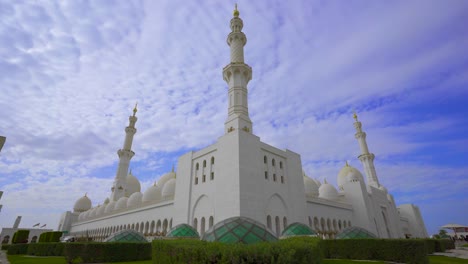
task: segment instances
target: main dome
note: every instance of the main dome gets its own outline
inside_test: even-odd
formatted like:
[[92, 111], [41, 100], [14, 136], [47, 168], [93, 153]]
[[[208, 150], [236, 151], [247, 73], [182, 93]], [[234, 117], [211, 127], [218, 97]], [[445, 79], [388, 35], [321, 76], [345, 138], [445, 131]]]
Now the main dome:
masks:
[[216, 241], [230, 244], [235, 243], [239, 243], [250, 244], [265, 241], [276, 241], [277, 239], [264, 225], [253, 220], [245, 217], [233, 217], [224, 220], [218, 223], [209, 229], [203, 236], [202, 240], [209, 241]]
[[73, 206], [74, 212], [83, 212], [88, 210], [91, 209], [92, 205], [92, 203], [90, 199], [88, 198], [86, 194], [84, 196], [78, 199], [75, 203], [74, 208]]
[[360, 171], [353, 167], [348, 165], [348, 163], [346, 163], [346, 165], [342, 168], [338, 174], [337, 181], [338, 186], [340, 190], [343, 190], [343, 185], [348, 182], [358, 182], [356, 181], [364, 182], [364, 179]]

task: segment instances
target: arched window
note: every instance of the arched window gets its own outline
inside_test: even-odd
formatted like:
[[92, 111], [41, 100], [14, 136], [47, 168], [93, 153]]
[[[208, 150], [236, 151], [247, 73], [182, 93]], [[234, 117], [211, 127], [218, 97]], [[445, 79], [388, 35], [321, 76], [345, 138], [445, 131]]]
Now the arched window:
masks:
[[280, 234], [280, 220], [278, 216], [275, 217], [275, 220], [276, 234], [278, 238]]
[[206, 166], [206, 160], [204, 160], [203, 163], [203, 168], [207, 167]]
[[340, 219], [338, 222], [338, 227], [340, 231], [342, 228], [342, 224]]
[[199, 170], [199, 163], [196, 163], [196, 170]]
[[284, 183], [284, 176], [281, 176], [281, 183]]
[[150, 228], [150, 234], [153, 235], [154, 235], [155, 231], [155, 223], [154, 219], [151, 223]]
[[198, 177], [195, 177], [195, 185], [199, 184], [198, 183]]
[[168, 225], [168, 220], [166, 219], [164, 219], [163, 224], [163, 230], [164, 236], [166, 234], [168, 230], [167, 231]]
[[273, 180], [275, 183], [277, 179], [276, 178], [276, 174], [273, 174]]
[[287, 225], [287, 218], [285, 217], [283, 217], [283, 229], [286, 229]]
[[210, 216], [209, 221], [209, 228], [211, 228], [212, 227], [214, 223], [214, 219], [213, 216]]
[[169, 222], [169, 228], [172, 229], [172, 217]]
[[274, 168], [275, 164], [275, 159], [272, 159], [272, 165]]
[[206, 180], [206, 176], [204, 173], [202, 176], [202, 182], [205, 182]]
[[309, 227], [312, 228], [312, 219], [309, 215], [308, 219], [309, 221]]
[[343, 221], [344, 224], [344, 228], [347, 228], [347, 221]]
[[280, 165], [280, 169], [284, 168], [283, 167], [283, 164], [281, 160], [279, 164]]
[[352, 225], [351, 226], [351, 221], [348, 220], [348, 226], [351, 227]]
[[269, 214], [267, 217], [267, 226], [271, 231], [272, 229], [272, 224], [271, 217]]
[[214, 180], [214, 172], [211, 172], [210, 177], [211, 180]]
[[268, 172], [266, 170], [264, 174], [265, 174], [265, 179], [268, 179]]
[[[156, 228], [156, 232], [159, 232], [157, 233], [161, 232], [161, 228], [162, 224], [161, 225], [161, 220], [158, 220], [157, 223]], [[160, 235], [159, 233], [158, 235]]]
[[135, 227], [135, 230], [138, 231], [139, 231], [139, 223], [137, 223]]
[[267, 164], [267, 156], [264, 156], [264, 164]]
[[329, 218], [327, 220], [327, 231], [331, 231], [331, 222]]
[[200, 229], [200, 235], [202, 236], [204, 234], [205, 230], [205, 218], [203, 217], [201, 218]]
[[334, 231], [338, 231], [337, 226], [337, 224], [336, 219], [333, 219], [333, 227]]
[[211, 163], [213, 166], [215, 162], [215, 158], [213, 157], [211, 157]]
[[193, 223], [193, 228], [198, 231], [198, 222], [197, 218], [194, 218]]

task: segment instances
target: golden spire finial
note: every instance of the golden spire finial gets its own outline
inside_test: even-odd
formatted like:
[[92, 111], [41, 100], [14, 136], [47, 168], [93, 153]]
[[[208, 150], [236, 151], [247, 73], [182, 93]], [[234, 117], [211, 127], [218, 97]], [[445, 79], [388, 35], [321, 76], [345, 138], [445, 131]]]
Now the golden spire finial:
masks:
[[349, 167], [348, 161], [346, 159], [346, 163], [345, 166], [348, 167]]
[[234, 17], [239, 17], [239, 12], [237, 8], [237, 2], [235, 5], [235, 8], [233, 12]]
[[357, 123], [358, 120], [358, 117], [355, 111], [353, 111], [354, 113], [353, 112], [353, 117]]
[[137, 111], [138, 111], [137, 108], [137, 103], [136, 103], [134, 108], [133, 111], [133, 116], [135, 116]]

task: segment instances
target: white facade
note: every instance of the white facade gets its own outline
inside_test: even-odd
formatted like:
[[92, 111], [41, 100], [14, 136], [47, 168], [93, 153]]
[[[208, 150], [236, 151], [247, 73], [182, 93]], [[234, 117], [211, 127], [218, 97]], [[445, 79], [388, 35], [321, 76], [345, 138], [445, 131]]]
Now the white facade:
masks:
[[136, 132], [136, 106], [127, 128], [124, 146], [118, 153], [120, 160], [111, 195], [100, 207], [92, 207], [88, 196], [81, 197], [75, 205], [74, 212], [65, 212], [59, 224], [59, 230], [66, 230], [73, 234], [90, 236], [99, 241], [117, 230], [133, 228], [149, 237], [164, 234], [170, 227], [183, 223], [190, 224], [202, 234], [216, 223], [230, 217], [241, 216], [253, 219], [263, 224], [279, 236], [288, 224], [298, 222], [306, 224], [323, 236], [331, 238], [341, 230], [349, 226], [360, 226], [383, 238], [427, 237], [427, 233], [418, 208], [412, 205], [396, 207], [393, 197], [379, 182], [373, 162], [375, 155], [369, 152], [362, 126], [355, 115], [356, 136], [362, 153], [359, 158], [363, 164], [368, 183], [358, 170], [346, 164], [338, 175], [338, 190], [333, 186], [307, 177], [303, 172], [300, 155], [289, 150], [281, 150], [261, 141], [253, 132], [253, 125], [249, 117], [247, 84], [252, 77], [252, 68], [244, 63], [243, 49], [247, 39], [242, 31], [243, 23], [236, 8], [230, 24], [232, 32], [228, 36], [227, 42], [231, 50], [231, 61], [223, 70], [223, 77], [228, 85], [228, 116], [225, 123], [225, 133], [213, 144], [201, 150], [189, 152], [179, 157], [177, 169], [161, 177], [157, 183], [141, 194], [139, 182], [128, 170], [129, 162], [134, 153], [131, 149], [133, 137]]

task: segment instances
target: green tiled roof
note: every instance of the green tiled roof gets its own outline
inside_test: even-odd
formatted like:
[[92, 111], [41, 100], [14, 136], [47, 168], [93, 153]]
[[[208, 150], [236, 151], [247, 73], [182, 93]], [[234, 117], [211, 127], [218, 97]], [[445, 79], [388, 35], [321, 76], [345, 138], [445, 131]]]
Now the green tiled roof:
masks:
[[134, 230], [129, 229], [127, 230], [122, 230], [110, 235], [109, 237], [104, 240], [104, 242], [148, 242], [144, 236], [140, 233]]
[[365, 229], [360, 227], [353, 226], [345, 229], [336, 236], [336, 239], [346, 239], [365, 238], [376, 238], [376, 236], [372, 233]]
[[250, 244], [263, 241], [275, 241], [278, 239], [271, 233], [266, 229], [264, 225], [253, 220], [245, 217], [233, 217], [224, 220], [218, 223], [209, 229], [203, 236], [202, 240], [209, 241], [216, 241], [226, 243], [239, 243]]
[[198, 233], [194, 228], [189, 225], [185, 224], [181, 224], [174, 227], [170, 230], [166, 236], [167, 237], [172, 237], [198, 238], [200, 237]]
[[299, 236], [308, 236], [317, 235], [317, 233], [311, 229], [306, 225], [301, 223], [296, 222], [291, 224], [282, 232], [282, 237]]

